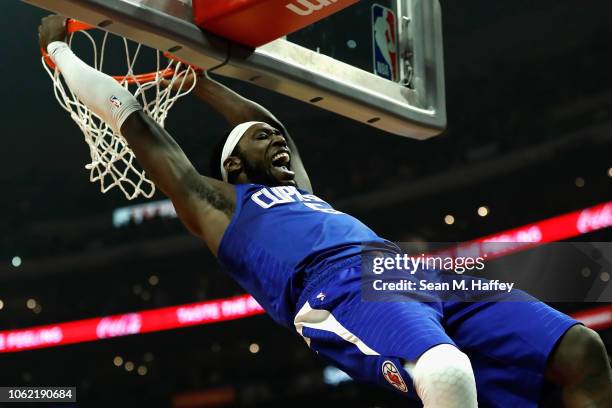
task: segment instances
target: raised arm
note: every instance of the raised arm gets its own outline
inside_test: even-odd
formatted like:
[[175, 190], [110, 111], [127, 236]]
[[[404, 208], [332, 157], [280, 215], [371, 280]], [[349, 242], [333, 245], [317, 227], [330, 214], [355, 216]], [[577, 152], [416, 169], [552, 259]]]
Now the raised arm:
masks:
[[298, 186], [302, 189], [312, 192], [312, 186], [296, 145], [285, 127], [274, 115], [261, 105], [242, 96], [227, 87], [212, 79], [206, 72], [200, 74], [193, 92], [199, 98], [204, 101], [224, 117], [229, 124], [233, 127], [241, 123], [251, 121], [258, 121], [265, 122], [276, 128], [282, 132], [292, 153], [292, 161], [291, 165], [292, 169], [295, 173], [295, 179]]
[[171, 199], [179, 217], [191, 232], [205, 241], [212, 252], [216, 255], [223, 235], [234, 212], [236, 199], [234, 186], [215, 179], [200, 175], [175, 141], [167, 132], [141, 110], [130, 115], [122, 125], [121, 132], [128, 142], [137, 159], [151, 180]]
[[222, 237], [234, 211], [236, 198], [234, 187], [224, 182], [200, 175], [171, 136], [153, 120], [146, 115], [133, 95], [110, 77], [92, 68], [76, 57], [65, 43], [65, 18], [58, 16], [50, 16], [43, 19], [39, 31], [40, 45], [49, 52], [69, 87], [83, 103], [126, 139], [149, 178], [171, 199], [180, 218], [190, 231], [204, 240], [213, 253], [216, 254]]

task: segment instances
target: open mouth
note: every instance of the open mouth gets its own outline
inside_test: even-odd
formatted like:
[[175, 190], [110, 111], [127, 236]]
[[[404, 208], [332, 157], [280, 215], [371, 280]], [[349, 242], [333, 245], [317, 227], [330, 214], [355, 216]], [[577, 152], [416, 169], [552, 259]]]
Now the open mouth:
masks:
[[273, 167], [281, 173], [284, 177], [289, 178], [293, 178], [295, 173], [290, 170], [290, 163], [291, 159], [290, 154], [286, 151], [282, 151], [275, 154], [272, 158], [271, 162]]

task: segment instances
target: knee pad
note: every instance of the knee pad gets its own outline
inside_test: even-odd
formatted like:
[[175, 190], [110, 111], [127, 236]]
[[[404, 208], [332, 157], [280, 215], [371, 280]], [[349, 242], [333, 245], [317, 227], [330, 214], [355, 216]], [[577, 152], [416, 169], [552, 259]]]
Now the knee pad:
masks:
[[476, 387], [473, 371], [468, 357], [454, 346], [447, 344], [442, 344], [434, 347], [427, 351], [414, 363], [408, 363], [404, 366], [411, 376], [416, 390], [425, 408], [474, 408], [478, 406]]

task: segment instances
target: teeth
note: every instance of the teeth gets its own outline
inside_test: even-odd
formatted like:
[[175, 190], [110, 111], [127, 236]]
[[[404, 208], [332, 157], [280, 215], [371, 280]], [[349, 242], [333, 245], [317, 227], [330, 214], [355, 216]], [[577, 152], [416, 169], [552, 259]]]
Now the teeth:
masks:
[[282, 152], [273, 156], [272, 161], [274, 162], [282, 159], [284, 163], [281, 164], [285, 164], [289, 162], [290, 161], [290, 157], [288, 153], [284, 152]]
[[274, 156], [273, 159], [279, 159], [281, 157], [289, 158], [289, 155], [287, 153], [283, 152], [281, 153], [279, 153]]

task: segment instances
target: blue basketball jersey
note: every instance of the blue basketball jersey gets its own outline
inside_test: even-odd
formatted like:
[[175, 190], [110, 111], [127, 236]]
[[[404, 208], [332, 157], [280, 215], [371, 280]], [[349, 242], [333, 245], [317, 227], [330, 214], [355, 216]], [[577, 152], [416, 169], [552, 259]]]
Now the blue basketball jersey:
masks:
[[270, 187], [252, 184], [236, 185], [236, 208], [232, 219], [222, 239], [218, 253], [219, 261], [235, 280], [262, 305], [275, 321], [291, 327], [296, 310], [296, 303], [306, 283], [324, 272], [333, 273], [334, 268], [353, 259], [359, 263], [358, 256], [365, 251], [374, 250], [388, 252], [400, 251], [394, 244], [381, 238], [356, 218], [336, 210], [320, 198], [294, 187]]
[[565, 332], [578, 322], [519, 291], [507, 295], [506, 301], [456, 302], [424, 302], [412, 300], [381, 302], [364, 302], [362, 256], [376, 250], [376, 257], [386, 252], [393, 256], [401, 251], [395, 245], [381, 238], [355, 218], [335, 210], [320, 198], [292, 187], [268, 187], [250, 184], [236, 186], [237, 199], [235, 213], [221, 242], [218, 255], [220, 261], [239, 284], [256, 298], [274, 320], [290, 328], [296, 320], [295, 328], [311, 348], [357, 380], [379, 385], [407, 396], [417, 397], [410, 376], [403, 366], [403, 362], [416, 360], [423, 352], [439, 344], [454, 344], [469, 355], [475, 375], [481, 405], [496, 406], [537, 407], [542, 395], [546, 363], [554, 346]]

